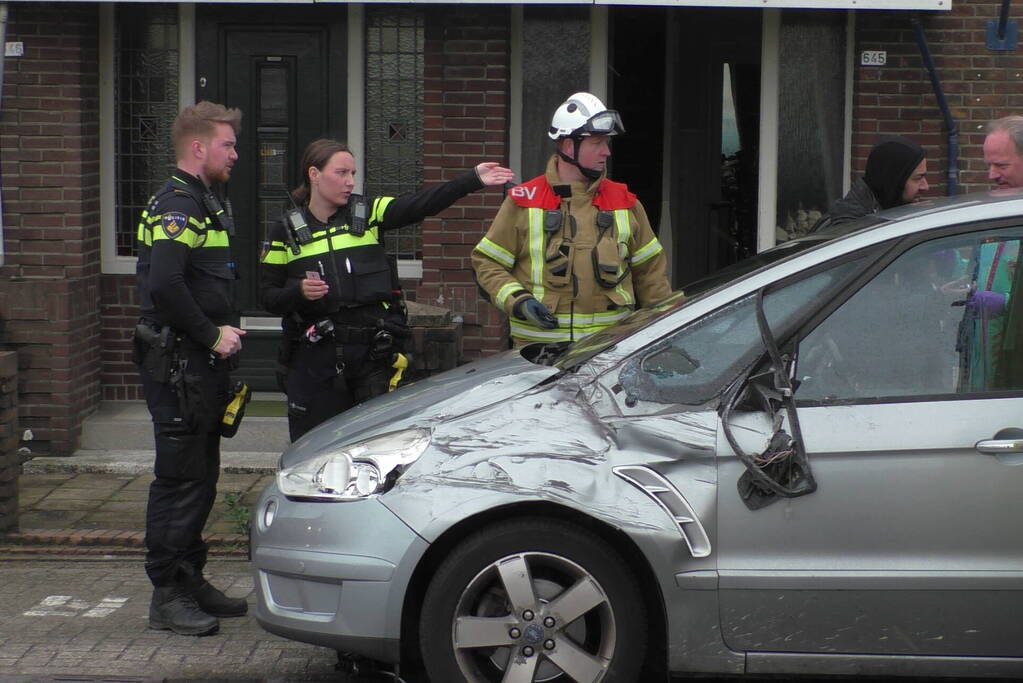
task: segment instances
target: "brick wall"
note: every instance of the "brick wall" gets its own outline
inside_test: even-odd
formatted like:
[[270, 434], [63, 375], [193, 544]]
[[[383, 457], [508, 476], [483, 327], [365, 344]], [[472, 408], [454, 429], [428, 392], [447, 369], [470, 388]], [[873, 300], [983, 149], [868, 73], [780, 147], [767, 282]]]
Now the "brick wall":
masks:
[[[426, 56], [424, 165], [427, 183], [445, 181], [482, 161], [508, 162], [509, 14], [507, 7], [465, 6], [431, 8], [426, 27]], [[471, 360], [508, 347], [505, 316], [478, 296], [469, 254], [489, 226], [504, 196], [499, 188], [487, 188], [464, 198], [439, 216], [423, 222], [423, 255], [424, 275], [415, 297], [418, 302], [446, 307], [463, 320], [463, 359]]]
[[21, 468], [21, 460], [17, 451], [20, 434], [18, 429], [17, 372], [17, 355], [13, 352], [0, 352], [0, 534], [18, 529], [18, 479]]
[[143, 400], [137, 367], [132, 360], [132, 335], [139, 313], [134, 275], [103, 275], [100, 284], [100, 316], [102, 324], [101, 341], [102, 352], [101, 375], [102, 401]]
[[[990, 189], [981, 148], [984, 137], [983, 127], [989, 120], [1009, 114], [1023, 112], [1023, 49], [997, 53], [986, 48], [987, 21], [998, 21], [1002, 3], [998, 0], [955, 0], [950, 12], [857, 12], [857, 19], [852, 170], [855, 178], [863, 172], [867, 155], [881, 134], [900, 133], [924, 145], [928, 152], [929, 196], [947, 194], [948, 138], [939, 106], [918, 46], [910, 17], [918, 16], [952, 116], [959, 126], [959, 193]], [[887, 50], [887, 64], [883, 67], [858, 67], [858, 56], [862, 50]], [[1019, 10], [1010, 12], [1010, 18], [1021, 21]]]
[[0, 136], [0, 163], [3, 169], [4, 266], [0, 266], [0, 349], [17, 352], [19, 372], [19, 417], [21, 428], [33, 430], [32, 450], [35, 454], [68, 455], [77, 447], [82, 419], [94, 410], [99, 400], [100, 324], [98, 313], [100, 246], [99, 191], [97, 10], [93, 4], [11, 3], [6, 40], [24, 43], [24, 56], [5, 59]]

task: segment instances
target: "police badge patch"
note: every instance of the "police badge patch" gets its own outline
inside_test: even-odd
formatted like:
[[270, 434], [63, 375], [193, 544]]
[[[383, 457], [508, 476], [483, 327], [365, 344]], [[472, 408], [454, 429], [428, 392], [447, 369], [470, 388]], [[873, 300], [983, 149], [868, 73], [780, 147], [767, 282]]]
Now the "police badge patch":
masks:
[[167, 212], [162, 215], [161, 220], [161, 227], [166, 236], [171, 239], [175, 239], [183, 233], [188, 223], [188, 219], [185, 214], [178, 212]]

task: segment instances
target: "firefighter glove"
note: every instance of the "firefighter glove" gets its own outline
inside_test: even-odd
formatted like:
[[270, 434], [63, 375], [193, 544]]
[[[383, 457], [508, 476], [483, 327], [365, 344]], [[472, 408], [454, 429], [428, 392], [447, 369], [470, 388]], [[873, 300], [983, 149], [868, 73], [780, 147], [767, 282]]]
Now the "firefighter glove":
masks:
[[545, 329], [553, 329], [558, 327], [558, 322], [556, 317], [551, 313], [547, 307], [534, 297], [530, 296], [517, 301], [514, 305], [513, 310], [514, 315], [520, 319], [529, 321], [538, 326]]

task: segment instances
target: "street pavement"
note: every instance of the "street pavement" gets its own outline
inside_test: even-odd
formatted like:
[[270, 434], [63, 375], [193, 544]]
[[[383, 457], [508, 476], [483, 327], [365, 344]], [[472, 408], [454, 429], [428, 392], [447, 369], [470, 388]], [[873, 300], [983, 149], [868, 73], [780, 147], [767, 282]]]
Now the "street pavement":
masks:
[[379, 681], [381, 677], [352, 677], [335, 670], [337, 655], [332, 649], [284, 639], [262, 630], [251, 613], [255, 606], [252, 569], [248, 559], [246, 526], [249, 508], [273, 475], [274, 459], [250, 455], [225, 455], [216, 504], [203, 534], [212, 548], [206, 576], [229, 595], [249, 599], [250, 615], [222, 620], [218, 634], [201, 638], [148, 629], [148, 608], [152, 589], [143, 567], [145, 503], [151, 476], [153, 452], [120, 452], [63, 458], [35, 458], [24, 463], [19, 480], [19, 529], [0, 537], [0, 681], [298, 681]]
[[265, 632], [250, 613], [254, 607], [252, 566], [243, 558], [212, 558], [207, 568], [207, 577], [230, 596], [249, 598], [250, 614], [240, 618], [222, 619], [218, 634], [205, 637], [189, 637], [148, 628], [148, 610], [151, 588], [140, 557], [79, 556], [72, 558], [22, 554], [0, 556], [0, 680], [9, 681], [80, 680], [161, 681], [258, 680], [262, 681], [355, 680], [335, 671], [336, 655], [333, 650], [284, 639]]

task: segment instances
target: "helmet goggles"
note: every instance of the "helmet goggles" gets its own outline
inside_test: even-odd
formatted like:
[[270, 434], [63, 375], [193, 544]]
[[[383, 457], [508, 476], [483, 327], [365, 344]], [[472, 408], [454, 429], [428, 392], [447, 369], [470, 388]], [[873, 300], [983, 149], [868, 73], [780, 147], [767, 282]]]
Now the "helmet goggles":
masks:
[[582, 136], [623, 134], [625, 130], [619, 113], [615, 110], [604, 110], [592, 116], [581, 126], [572, 132], [572, 137]]

